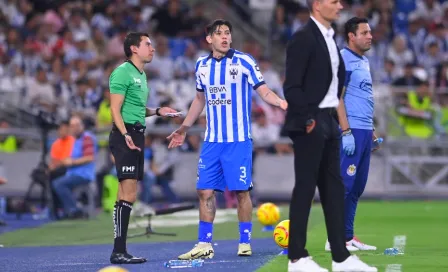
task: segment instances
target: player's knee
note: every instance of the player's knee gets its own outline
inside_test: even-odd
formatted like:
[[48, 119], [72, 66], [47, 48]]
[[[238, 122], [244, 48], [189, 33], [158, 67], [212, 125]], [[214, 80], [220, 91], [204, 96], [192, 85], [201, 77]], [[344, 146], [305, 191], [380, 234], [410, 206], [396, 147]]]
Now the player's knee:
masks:
[[200, 200], [201, 201], [205, 201], [214, 197], [214, 191], [212, 190], [198, 190], [197, 193]]
[[236, 194], [238, 202], [242, 202], [250, 200], [250, 195], [249, 191], [236, 191]]
[[137, 181], [135, 180], [121, 180], [118, 195], [119, 200], [123, 200], [128, 202], [133, 203], [136, 201], [137, 197]]

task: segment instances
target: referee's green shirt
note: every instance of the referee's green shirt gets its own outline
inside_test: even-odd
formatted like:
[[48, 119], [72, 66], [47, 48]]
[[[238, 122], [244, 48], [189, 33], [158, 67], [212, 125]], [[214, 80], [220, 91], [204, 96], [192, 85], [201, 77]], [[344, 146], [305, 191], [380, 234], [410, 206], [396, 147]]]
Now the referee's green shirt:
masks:
[[147, 80], [145, 72], [140, 72], [132, 62], [126, 61], [115, 69], [111, 74], [109, 80], [110, 94], [120, 94], [124, 96], [124, 101], [121, 109], [121, 113], [124, 123], [133, 124], [139, 122], [145, 126], [146, 107], [149, 94], [149, 89], [147, 84]]

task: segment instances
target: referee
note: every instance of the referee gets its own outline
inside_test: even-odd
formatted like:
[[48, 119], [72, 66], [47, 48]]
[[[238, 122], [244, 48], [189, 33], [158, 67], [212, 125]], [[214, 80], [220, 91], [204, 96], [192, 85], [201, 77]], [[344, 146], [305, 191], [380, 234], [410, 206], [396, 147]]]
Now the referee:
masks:
[[109, 138], [109, 147], [114, 158], [119, 181], [118, 200], [114, 207], [113, 219], [114, 223], [114, 248], [109, 261], [114, 264], [133, 264], [146, 262], [145, 258], [135, 257], [127, 253], [126, 246], [127, 232], [131, 210], [137, 195], [137, 181], [143, 179], [144, 169], [144, 145], [145, 117], [154, 116], [177, 116], [176, 111], [167, 107], [152, 109], [146, 107], [149, 92], [146, 75], [143, 69], [144, 65], [152, 61], [155, 51], [147, 33], [132, 32], [128, 34], [124, 41], [124, 50], [127, 60], [112, 72], [109, 79], [111, 98], [111, 111], [114, 123]]

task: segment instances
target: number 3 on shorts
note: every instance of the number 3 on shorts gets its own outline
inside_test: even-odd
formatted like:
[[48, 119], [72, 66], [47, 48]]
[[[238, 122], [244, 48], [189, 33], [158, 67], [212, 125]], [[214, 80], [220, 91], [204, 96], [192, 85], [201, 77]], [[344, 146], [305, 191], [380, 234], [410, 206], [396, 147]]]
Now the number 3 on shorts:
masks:
[[246, 184], [247, 175], [246, 174], [246, 168], [247, 167], [244, 166], [240, 167], [241, 173], [241, 174], [239, 178], [239, 180], [245, 184]]

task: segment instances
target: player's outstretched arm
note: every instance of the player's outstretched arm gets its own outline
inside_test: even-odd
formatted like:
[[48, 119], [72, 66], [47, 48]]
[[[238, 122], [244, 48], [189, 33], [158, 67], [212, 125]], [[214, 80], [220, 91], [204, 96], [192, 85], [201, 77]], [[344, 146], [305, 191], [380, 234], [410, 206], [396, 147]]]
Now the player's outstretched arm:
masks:
[[185, 139], [187, 130], [192, 126], [202, 112], [204, 108], [205, 104], [205, 96], [203, 92], [198, 91], [195, 98], [192, 103], [184, 121], [180, 128], [176, 130], [169, 136], [167, 138], [170, 142], [167, 148], [174, 148], [182, 145]]
[[288, 106], [288, 103], [284, 100], [279, 97], [265, 84], [264, 84], [260, 86], [256, 89], [256, 90], [263, 100], [269, 104], [279, 107], [284, 110], [286, 110]]

